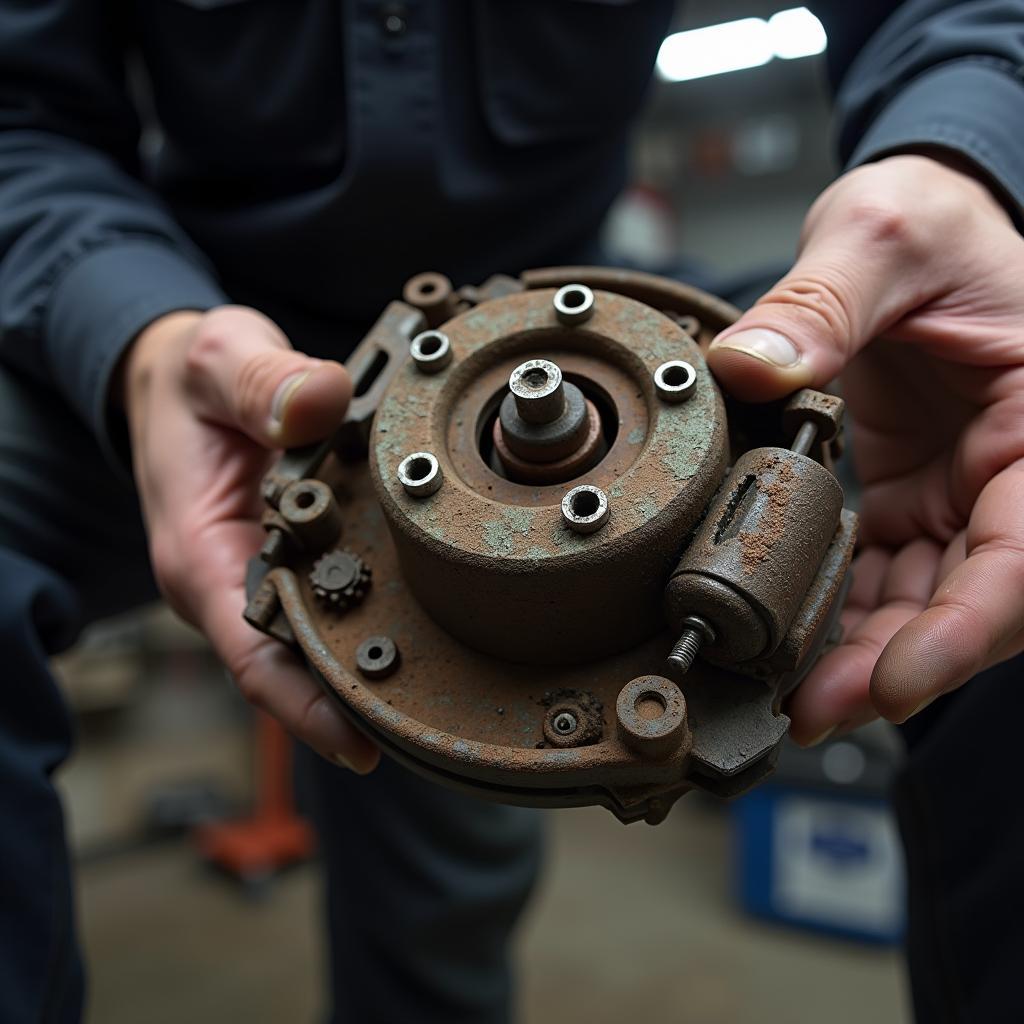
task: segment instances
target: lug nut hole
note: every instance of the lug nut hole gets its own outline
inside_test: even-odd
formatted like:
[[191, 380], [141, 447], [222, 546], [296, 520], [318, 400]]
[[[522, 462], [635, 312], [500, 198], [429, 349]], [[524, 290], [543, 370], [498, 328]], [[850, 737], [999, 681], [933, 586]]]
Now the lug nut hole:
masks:
[[397, 473], [399, 482], [409, 496], [417, 498], [427, 497], [435, 493], [442, 486], [443, 476], [440, 464], [435, 456], [428, 452], [415, 452], [406, 457], [399, 465]]
[[580, 518], [586, 518], [596, 513], [600, 506], [600, 501], [598, 495], [589, 490], [581, 490], [573, 495], [570, 503], [573, 513]]
[[563, 498], [561, 505], [562, 516], [564, 524], [575, 532], [585, 534], [595, 532], [603, 527], [609, 518], [609, 507], [607, 495], [599, 488], [592, 485], [579, 485], [568, 492]]
[[418, 457], [412, 459], [406, 468], [406, 472], [410, 479], [414, 481], [420, 481], [426, 478], [430, 473], [432, 469], [432, 465], [430, 461], [422, 457]]

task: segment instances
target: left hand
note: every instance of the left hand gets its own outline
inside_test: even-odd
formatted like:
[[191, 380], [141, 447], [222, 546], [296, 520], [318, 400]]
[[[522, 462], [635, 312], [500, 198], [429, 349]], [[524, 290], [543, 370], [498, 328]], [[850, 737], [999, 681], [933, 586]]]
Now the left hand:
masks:
[[798, 260], [790, 273], [712, 343], [707, 362], [724, 386], [742, 400], [769, 400], [806, 386], [823, 387], [839, 375], [847, 402], [854, 460], [863, 486], [859, 548], [842, 643], [820, 660], [789, 702], [793, 738], [808, 745], [881, 715], [899, 723], [985, 668], [1024, 651], [1024, 239], [984, 184], [956, 167], [924, 156], [900, 155], [849, 172], [821, 195], [806, 218]]

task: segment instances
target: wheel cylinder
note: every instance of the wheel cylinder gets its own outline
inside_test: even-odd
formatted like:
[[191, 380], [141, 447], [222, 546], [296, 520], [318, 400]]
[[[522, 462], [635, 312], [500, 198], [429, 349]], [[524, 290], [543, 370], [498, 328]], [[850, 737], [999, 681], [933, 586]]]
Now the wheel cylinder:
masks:
[[667, 616], [678, 630], [688, 616], [699, 616], [711, 626], [716, 638], [701, 649], [704, 656], [719, 663], [738, 663], [770, 655], [781, 643], [821, 565], [822, 559], [837, 529], [843, 502], [842, 489], [832, 473], [810, 458], [782, 448], [761, 448], [745, 453], [737, 461], [674, 572], [666, 589]]

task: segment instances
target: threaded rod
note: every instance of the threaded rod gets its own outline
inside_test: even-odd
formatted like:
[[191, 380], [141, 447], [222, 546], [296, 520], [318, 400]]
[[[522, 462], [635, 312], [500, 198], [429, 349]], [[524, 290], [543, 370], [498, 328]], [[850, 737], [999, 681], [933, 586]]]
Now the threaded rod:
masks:
[[668, 657], [669, 664], [681, 674], [685, 674], [690, 668], [704, 643], [713, 643], [715, 639], [715, 632], [711, 625], [701, 617], [696, 615], [689, 615], [682, 622], [683, 630]]
[[684, 673], [689, 669], [696, 657], [703, 643], [703, 637], [699, 631], [693, 628], [686, 628], [669, 654], [669, 660]]

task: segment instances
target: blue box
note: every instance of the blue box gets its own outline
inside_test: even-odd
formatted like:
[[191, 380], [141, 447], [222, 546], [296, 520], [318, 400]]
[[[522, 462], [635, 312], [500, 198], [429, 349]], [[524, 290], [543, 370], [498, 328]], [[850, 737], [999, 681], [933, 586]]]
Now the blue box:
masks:
[[736, 879], [739, 898], [744, 909], [755, 916], [836, 935], [875, 943], [892, 944], [901, 941], [905, 917], [905, 883], [902, 848], [891, 811], [882, 797], [848, 794], [839, 789], [812, 788], [766, 783], [733, 803]]

